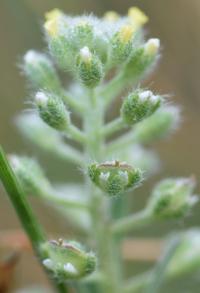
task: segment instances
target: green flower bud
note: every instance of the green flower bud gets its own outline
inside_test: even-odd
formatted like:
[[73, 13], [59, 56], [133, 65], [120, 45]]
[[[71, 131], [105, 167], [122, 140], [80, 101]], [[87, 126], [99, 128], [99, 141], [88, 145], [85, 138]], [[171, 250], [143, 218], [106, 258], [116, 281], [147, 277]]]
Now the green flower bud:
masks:
[[70, 34], [71, 34], [70, 38], [73, 46], [76, 50], [77, 53], [81, 48], [83, 48], [84, 46], [93, 47], [93, 43], [94, 33], [93, 26], [85, 19], [80, 20], [72, 29]]
[[28, 51], [24, 57], [23, 69], [26, 75], [30, 81], [33, 87], [37, 89], [43, 89], [51, 91], [55, 91], [59, 89], [60, 88], [60, 84], [58, 76], [54, 68], [52, 63], [48, 58], [46, 55], [39, 53], [35, 51], [31, 50], [32, 51]]
[[53, 240], [43, 244], [42, 249], [45, 254], [46, 254], [46, 258], [43, 260], [43, 264], [47, 270], [51, 273], [53, 277], [59, 281], [65, 281], [71, 279], [79, 279], [86, 276], [94, 271], [96, 267], [96, 259], [95, 255], [91, 252], [86, 252], [79, 243], [71, 241], [64, 241], [60, 239], [57, 241]]
[[73, 71], [76, 66], [76, 57], [82, 47], [86, 46], [93, 47], [93, 28], [90, 24], [83, 20], [79, 22], [74, 25], [70, 25], [70, 23], [63, 23], [63, 29], [61, 25], [59, 25], [57, 35], [48, 39], [50, 52], [55, 59], [59, 66], [64, 70], [68, 70]]
[[171, 276], [174, 277], [185, 274], [192, 273], [196, 271], [199, 271], [200, 267], [200, 230], [198, 229], [191, 229], [191, 230], [181, 233], [180, 234], [181, 241], [172, 259], [169, 264], [169, 266], [167, 272], [167, 276]]
[[39, 114], [39, 115], [43, 121], [47, 123], [51, 127], [61, 131], [66, 129], [68, 126], [70, 122], [70, 116], [68, 110], [67, 110], [65, 105], [61, 99], [57, 96], [51, 93], [43, 92], [38, 92], [36, 95], [35, 99], [35, 103], [37, 107]]
[[192, 194], [194, 189], [195, 183], [193, 178], [179, 178], [177, 179], [166, 179], [157, 184], [154, 189], [149, 203], [148, 207], [154, 216], [160, 218], [179, 218], [185, 216], [193, 205], [197, 202], [197, 197]]
[[97, 56], [91, 53], [91, 52], [88, 47], [83, 47], [80, 51], [80, 52], [77, 59], [77, 68], [79, 77], [82, 82], [85, 86], [90, 87], [92, 88], [97, 86], [100, 82], [102, 78], [103, 74], [103, 70], [101, 62]]
[[50, 190], [50, 184], [43, 171], [37, 162], [33, 159], [31, 159], [27, 157], [19, 157], [15, 155], [11, 155], [13, 156], [10, 156], [10, 162], [12, 167], [25, 192], [25, 193], [30, 194], [36, 195], [40, 194], [40, 188], [45, 191]]
[[157, 60], [160, 43], [161, 42], [157, 39], [150, 39], [147, 43], [142, 46], [135, 48], [125, 67], [124, 75], [128, 80], [132, 81], [136, 81], [140, 79], [154, 68], [154, 66]]
[[151, 115], [157, 110], [161, 103], [161, 97], [153, 94], [151, 91], [143, 91], [145, 92], [140, 91], [136, 91], [136, 92], [130, 94], [124, 101], [121, 110], [121, 115], [124, 122], [129, 125], [132, 125], [146, 118]]
[[133, 36], [135, 31], [132, 25], [124, 25], [113, 37], [111, 40], [111, 48], [110, 57], [112, 61], [111, 62], [115, 64], [118, 64], [127, 60], [131, 53], [133, 49]]
[[179, 123], [180, 119], [180, 112], [178, 108], [173, 106], [165, 106], [160, 109], [153, 114], [153, 115], [136, 126], [135, 129], [134, 135], [135, 135], [137, 141], [141, 143], [149, 143], [155, 140], [160, 139], [168, 135], [176, 129]]
[[91, 179], [98, 187], [104, 191], [110, 196], [115, 196], [120, 195], [125, 192], [130, 190], [138, 186], [142, 179], [142, 174], [140, 170], [132, 167], [126, 163], [125, 162], [113, 161], [115, 162], [110, 161], [112, 162], [106, 162], [102, 164], [93, 164], [89, 166], [88, 172]]

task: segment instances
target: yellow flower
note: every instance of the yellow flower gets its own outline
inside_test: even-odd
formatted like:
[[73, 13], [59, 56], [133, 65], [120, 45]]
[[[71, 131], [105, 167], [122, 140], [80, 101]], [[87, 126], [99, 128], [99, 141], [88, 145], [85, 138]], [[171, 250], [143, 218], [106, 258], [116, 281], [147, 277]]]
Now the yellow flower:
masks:
[[119, 33], [119, 37], [121, 42], [124, 43], [128, 43], [131, 39], [133, 36], [134, 31], [135, 33], [135, 28], [133, 26], [129, 25], [125, 25], [120, 29]]
[[114, 22], [118, 20], [120, 17], [118, 13], [114, 11], [109, 11], [104, 14], [104, 19], [110, 22]]
[[55, 37], [57, 35], [58, 31], [58, 21], [55, 19], [51, 20], [49, 20], [45, 22], [44, 27], [47, 32], [50, 36]]
[[58, 9], [54, 9], [45, 13], [45, 19], [48, 20], [56, 19], [63, 13]]
[[50, 36], [55, 37], [58, 33], [58, 21], [62, 13], [59, 9], [53, 9], [45, 14], [46, 21], [44, 25], [45, 28], [47, 32]]
[[148, 18], [138, 7], [131, 7], [128, 11], [128, 17], [131, 23], [138, 28], [139, 27], [143, 25], [148, 22], [149, 19]]

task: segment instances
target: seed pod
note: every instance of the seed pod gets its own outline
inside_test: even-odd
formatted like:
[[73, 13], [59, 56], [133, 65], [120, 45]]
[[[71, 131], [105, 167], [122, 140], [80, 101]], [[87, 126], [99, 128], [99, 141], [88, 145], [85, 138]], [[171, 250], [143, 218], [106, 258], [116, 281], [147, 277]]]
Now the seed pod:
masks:
[[132, 167], [126, 163], [122, 162], [114, 161], [115, 162], [110, 161], [112, 162], [106, 162], [102, 164], [93, 164], [89, 166], [88, 172], [91, 179], [96, 185], [110, 196], [115, 196], [120, 195], [125, 192], [130, 190], [138, 186], [142, 179], [142, 174], [140, 170]]
[[88, 87], [92, 88], [97, 86], [100, 82], [103, 76], [103, 70], [101, 62], [98, 57], [94, 54], [92, 54], [88, 47], [83, 47], [80, 51], [80, 52], [77, 59], [77, 69], [78, 75], [83, 84]]
[[70, 241], [63, 241], [61, 238], [57, 241], [53, 240], [43, 244], [42, 249], [46, 257], [43, 261], [43, 264], [46, 268], [53, 275], [51, 276], [61, 282], [71, 279], [79, 279], [86, 276], [94, 271], [96, 267], [96, 258], [93, 252], [86, 252], [80, 244], [76, 242]]
[[24, 57], [23, 69], [26, 75], [34, 88], [39, 89], [43, 89], [51, 91], [56, 91], [60, 88], [60, 84], [58, 76], [54, 68], [52, 63], [45, 54], [41, 54], [41, 53], [31, 50], [26, 53]]
[[151, 91], [143, 91], [145, 92], [140, 91], [136, 91], [136, 92], [130, 94], [124, 101], [121, 110], [121, 114], [122, 118], [126, 124], [131, 125], [132, 125], [143, 120], [151, 115], [157, 110], [161, 103], [161, 97], [153, 94]]
[[61, 131], [66, 130], [68, 126], [70, 123], [70, 115], [63, 102], [59, 97], [51, 93], [43, 92], [38, 92], [36, 95], [35, 99], [35, 103], [37, 107], [39, 114], [39, 115], [43, 121], [47, 123], [51, 127]]
[[195, 186], [195, 182], [193, 178], [179, 178], [177, 179], [166, 179], [157, 184], [154, 189], [149, 203], [148, 207], [154, 216], [160, 218], [179, 218], [185, 216], [193, 205], [197, 202], [197, 197], [192, 194]]

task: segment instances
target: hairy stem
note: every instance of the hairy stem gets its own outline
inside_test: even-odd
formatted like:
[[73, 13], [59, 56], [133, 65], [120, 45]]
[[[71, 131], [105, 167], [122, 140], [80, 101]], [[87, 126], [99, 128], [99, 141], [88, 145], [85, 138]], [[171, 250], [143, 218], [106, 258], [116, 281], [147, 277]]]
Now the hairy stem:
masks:
[[[8, 161], [2, 148], [0, 146], [0, 177], [3, 184], [11, 201], [20, 220], [22, 225], [28, 236], [32, 244], [33, 248], [41, 263], [45, 257], [42, 252], [41, 245], [46, 241], [46, 237], [32, 210], [20, 185], [15, 175], [10, 166]], [[59, 284], [54, 280], [50, 280], [53, 282], [54, 286], [57, 290], [57, 292], [64, 293], [68, 292], [64, 284]]]
[[121, 234], [134, 230], [135, 228], [139, 228], [144, 225], [152, 223], [154, 219], [153, 218], [146, 210], [144, 210], [142, 211], [137, 213], [129, 216], [127, 216], [116, 221], [115, 222], [112, 227], [112, 232], [115, 234]]
[[[91, 239], [95, 239], [99, 262], [99, 267], [100, 271], [104, 274], [104, 278], [100, 281], [101, 292], [117, 293], [121, 293], [120, 286], [120, 278], [118, 274], [118, 264], [116, 264], [117, 258], [115, 254], [115, 241], [110, 230], [111, 224], [111, 210], [108, 198], [107, 198], [90, 182], [86, 178], [86, 183], [88, 187], [88, 191], [90, 195], [90, 206], [92, 227], [91, 234]], [[85, 129], [87, 137], [87, 144], [85, 150], [85, 159], [87, 164], [90, 159], [100, 161], [105, 157], [104, 150], [104, 141], [101, 133], [101, 129], [103, 124], [103, 119], [104, 109], [102, 106], [101, 99], [95, 100], [94, 93], [90, 105], [88, 115], [85, 116]]]
[[105, 126], [102, 131], [102, 134], [105, 136], [109, 136], [115, 133], [116, 132], [121, 130], [126, 127], [126, 126], [123, 121], [121, 117], [120, 117], [110, 122], [106, 125]]

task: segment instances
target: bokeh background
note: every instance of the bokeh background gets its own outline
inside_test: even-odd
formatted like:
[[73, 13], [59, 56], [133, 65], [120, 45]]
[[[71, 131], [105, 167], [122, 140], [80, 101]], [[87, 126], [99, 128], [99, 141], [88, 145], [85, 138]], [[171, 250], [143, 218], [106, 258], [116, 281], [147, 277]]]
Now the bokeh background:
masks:
[[[107, 10], [115, 10], [124, 15], [130, 6], [137, 5], [151, 18], [146, 30], [147, 36], [160, 38], [162, 45], [162, 58], [157, 69], [146, 84], [160, 93], [170, 93], [174, 101], [182, 107], [182, 121], [181, 128], [170, 139], [157, 143], [155, 147], [163, 161], [162, 170], [147, 183], [135, 202], [134, 208], [141, 208], [149, 189], [156, 180], [166, 176], [187, 176], [194, 173], [198, 182], [200, 178], [200, 162], [199, 158], [200, 146], [200, 137], [199, 133], [200, 117], [200, 38], [199, 30], [200, 24], [200, 0], [194, 0], [110, 0], [26, 0], [0, 0], [0, 142], [8, 153], [17, 153], [37, 156], [46, 167], [49, 176], [55, 179], [64, 179], [68, 181], [73, 181], [77, 173], [76, 168], [63, 165], [61, 161], [54, 160], [30, 146], [21, 136], [15, 126], [14, 119], [16, 115], [26, 107], [24, 102], [28, 92], [26, 87], [24, 78], [20, 73], [18, 65], [23, 54], [30, 48], [42, 50], [45, 46], [41, 30], [41, 23], [45, 12], [56, 7], [61, 9], [70, 14], [80, 14], [84, 12], [93, 12], [100, 16]], [[37, 283], [45, 284], [46, 280], [36, 262], [29, 253], [24, 253], [17, 266], [15, 276], [12, 282], [11, 293], [16, 288]], [[68, 233], [67, 237], [71, 233], [69, 225], [65, 222], [49, 208], [44, 207], [43, 203], [34, 200], [33, 204], [41, 220], [51, 235]], [[192, 226], [200, 226], [200, 205], [197, 205], [192, 214], [186, 220], [176, 223], [170, 223], [157, 225], [137, 234], [137, 236], [150, 236], [154, 238], [161, 236], [172, 229], [174, 231]], [[11, 206], [6, 197], [2, 187], [0, 185], [0, 231], [20, 228], [20, 225]], [[194, 275], [186, 282], [179, 280], [162, 289], [162, 292], [189, 292], [199, 292], [198, 275]], [[127, 266], [131, 268], [131, 271], [150, 266], [147, 262], [138, 262], [133, 267], [130, 261]], [[4, 256], [8, 253], [0, 250], [0, 255]]]

